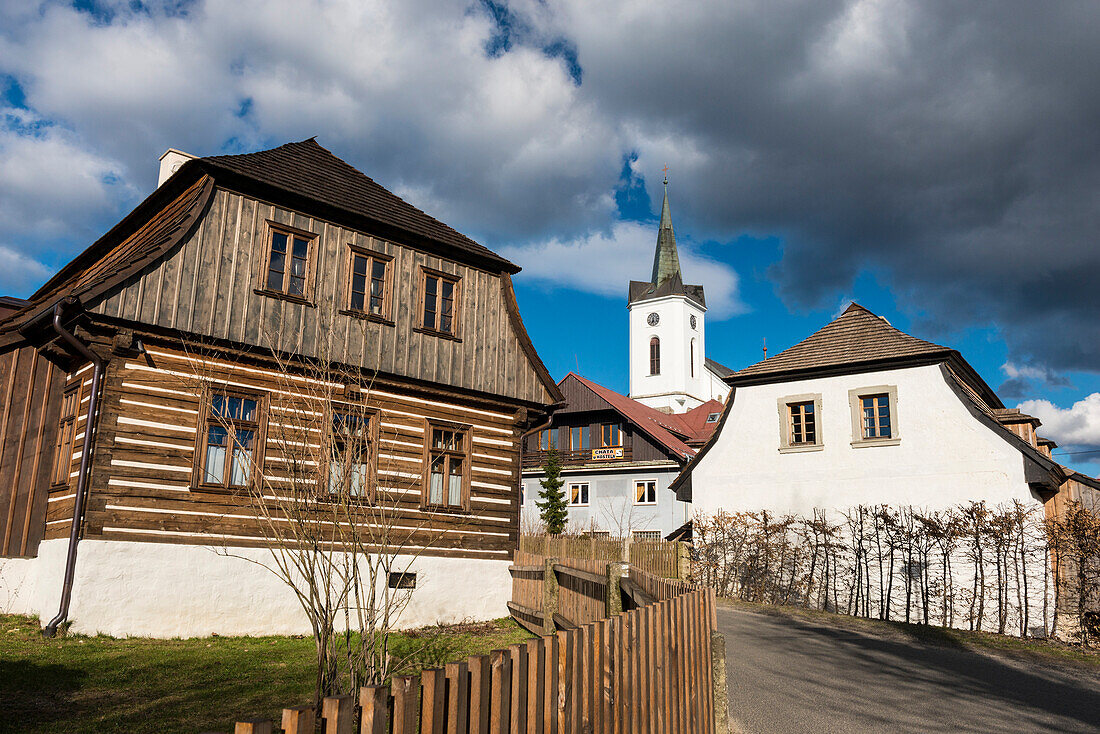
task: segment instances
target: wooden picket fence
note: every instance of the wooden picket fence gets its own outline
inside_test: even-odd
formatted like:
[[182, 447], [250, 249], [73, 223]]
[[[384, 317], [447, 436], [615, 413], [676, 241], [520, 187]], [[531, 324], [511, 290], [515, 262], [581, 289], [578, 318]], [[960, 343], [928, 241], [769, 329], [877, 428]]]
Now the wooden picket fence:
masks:
[[[725, 734], [729, 731], [726, 692], [724, 639], [717, 633], [714, 590], [667, 578], [615, 561], [568, 561], [520, 551], [512, 564], [513, 600], [508, 606], [518, 622], [542, 637], [411, 676], [394, 677], [391, 685], [362, 687], [357, 701], [351, 696], [325, 698], [321, 710], [320, 732], [329, 734]], [[314, 708], [309, 706], [284, 710], [280, 730], [286, 734], [314, 734], [318, 731]], [[274, 734], [279, 730], [272, 721], [238, 721], [235, 734]]]
[[638, 568], [661, 577], [687, 579], [690, 568], [690, 544], [660, 540], [634, 540], [628, 537], [621, 539], [598, 538], [594, 536], [540, 535], [524, 534], [520, 540], [520, 552], [561, 559], [571, 563], [575, 561], [626, 562]]

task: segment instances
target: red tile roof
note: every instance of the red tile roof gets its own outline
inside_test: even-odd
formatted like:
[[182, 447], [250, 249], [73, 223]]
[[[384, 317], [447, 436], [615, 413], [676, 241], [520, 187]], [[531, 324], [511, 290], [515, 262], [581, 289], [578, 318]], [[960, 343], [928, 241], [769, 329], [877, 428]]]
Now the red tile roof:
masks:
[[670, 414], [664, 413], [571, 372], [559, 385], [571, 375], [653, 439], [674, 453], [689, 458], [697, 452], [688, 443], [703, 443], [712, 433], [718, 423], [705, 423], [709, 414], [722, 411], [725, 405], [718, 401], [710, 401], [684, 414]]

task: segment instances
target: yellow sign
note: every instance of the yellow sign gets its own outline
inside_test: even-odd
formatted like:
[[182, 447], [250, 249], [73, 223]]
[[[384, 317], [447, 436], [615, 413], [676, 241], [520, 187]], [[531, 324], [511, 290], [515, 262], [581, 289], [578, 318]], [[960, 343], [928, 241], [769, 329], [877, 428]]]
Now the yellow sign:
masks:
[[624, 456], [623, 447], [610, 447], [608, 448], [602, 448], [592, 449], [592, 459], [597, 460], [603, 460], [621, 458]]

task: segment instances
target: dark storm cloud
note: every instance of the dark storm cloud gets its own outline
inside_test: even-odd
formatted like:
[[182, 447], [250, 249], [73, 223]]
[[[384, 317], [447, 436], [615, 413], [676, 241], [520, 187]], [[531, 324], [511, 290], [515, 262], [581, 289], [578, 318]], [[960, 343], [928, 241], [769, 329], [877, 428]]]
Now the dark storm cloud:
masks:
[[578, 11], [568, 28], [577, 40], [587, 96], [601, 101], [604, 113], [632, 123], [654, 151], [667, 156], [690, 149], [698, 156], [677, 179], [679, 198], [715, 236], [725, 238], [745, 230], [786, 235], [784, 257], [772, 273], [788, 303], [800, 307], [825, 305], [867, 267], [887, 274], [907, 311], [922, 312], [940, 331], [993, 322], [1002, 330], [1013, 355], [1062, 368], [1100, 369], [1100, 252], [1096, 235], [1100, 217], [1100, 5], [1092, 3], [972, 2], [809, 2], [744, 4], [729, 12], [677, 8], [599, 19]]

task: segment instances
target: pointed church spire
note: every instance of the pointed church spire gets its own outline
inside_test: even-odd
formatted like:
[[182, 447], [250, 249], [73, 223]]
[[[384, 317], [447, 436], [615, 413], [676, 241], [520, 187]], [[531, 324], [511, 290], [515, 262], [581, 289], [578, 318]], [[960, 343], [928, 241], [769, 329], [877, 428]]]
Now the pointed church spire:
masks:
[[667, 174], [664, 180], [664, 197], [651, 278], [652, 285], [658, 286], [675, 277], [681, 277], [678, 255], [672, 223], [667, 191]]

